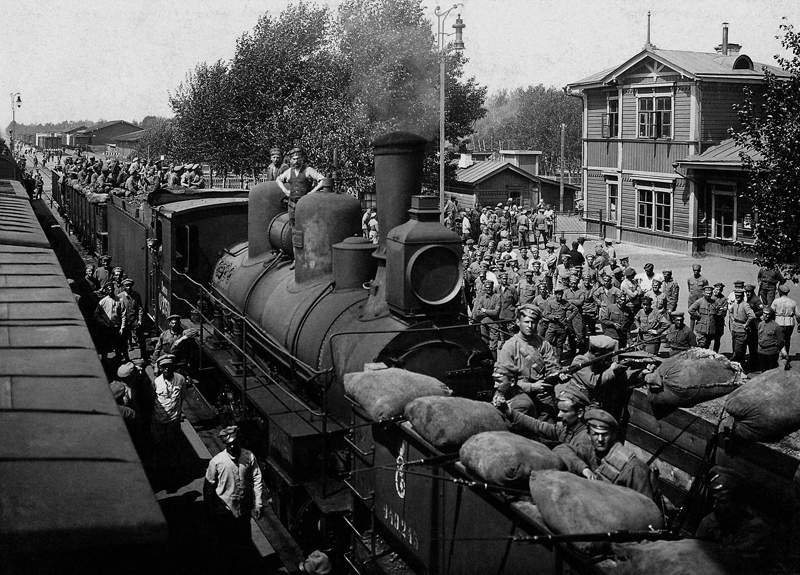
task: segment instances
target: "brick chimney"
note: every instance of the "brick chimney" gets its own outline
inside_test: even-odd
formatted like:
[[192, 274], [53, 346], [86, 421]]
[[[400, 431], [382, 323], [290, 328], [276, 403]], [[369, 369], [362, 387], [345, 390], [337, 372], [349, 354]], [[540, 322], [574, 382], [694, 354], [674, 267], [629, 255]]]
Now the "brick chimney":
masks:
[[736, 55], [741, 51], [741, 45], [728, 42], [729, 35], [728, 22], [723, 22], [723, 29], [722, 44], [715, 47], [715, 51], [723, 56]]

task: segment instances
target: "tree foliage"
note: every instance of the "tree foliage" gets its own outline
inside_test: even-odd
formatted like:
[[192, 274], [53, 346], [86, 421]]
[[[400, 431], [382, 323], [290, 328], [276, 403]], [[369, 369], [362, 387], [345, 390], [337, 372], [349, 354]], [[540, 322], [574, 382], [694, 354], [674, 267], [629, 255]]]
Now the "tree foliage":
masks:
[[582, 105], [579, 99], [568, 96], [561, 90], [540, 85], [501, 91], [492, 95], [487, 102], [487, 116], [476, 125], [476, 140], [484, 140], [488, 149], [495, 147], [540, 150], [543, 171], [552, 173], [559, 168], [561, 153], [561, 123], [566, 124], [565, 135], [565, 168], [576, 171], [581, 165]]
[[154, 116], [148, 116], [141, 122], [145, 132], [139, 140], [137, 146], [137, 150], [140, 156], [154, 159], [161, 156], [170, 157], [172, 154], [172, 120], [166, 118]]
[[[193, 159], [210, 161], [222, 169], [251, 170], [267, 164], [271, 147], [306, 147], [311, 163], [324, 172], [332, 171], [333, 149], [338, 150], [338, 169], [345, 181], [363, 190], [371, 187], [372, 164], [370, 140], [389, 130], [410, 130], [434, 140], [438, 133], [439, 58], [430, 23], [425, 17], [419, 0], [345, 0], [337, 13], [307, 2], [290, 5], [277, 18], [264, 14], [252, 32], [241, 35], [231, 64], [199, 65], [170, 100], [175, 111], [174, 134], [176, 155]], [[463, 55], [450, 53], [445, 64], [448, 72], [445, 86], [448, 98], [447, 139], [454, 143], [471, 132], [474, 122], [482, 116], [485, 90], [472, 79], [463, 80]], [[433, 142], [428, 155], [433, 155], [439, 143]]]
[[800, 196], [797, 192], [800, 185], [800, 34], [790, 25], [784, 23], [781, 27], [784, 33], [781, 43], [792, 55], [791, 57], [775, 57], [781, 68], [790, 74], [788, 78], [765, 71], [766, 96], [757, 103], [751, 92], [737, 109], [742, 126], [740, 133], [731, 130], [731, 134], [743, 150], [739, 155], [750, 174], [750, 182], [743, 196], [751, 201], [757, 215], [754, 223], [755, 251], [759, 259], [788, 265], [795, 276], [800, 272], [800, 217]]

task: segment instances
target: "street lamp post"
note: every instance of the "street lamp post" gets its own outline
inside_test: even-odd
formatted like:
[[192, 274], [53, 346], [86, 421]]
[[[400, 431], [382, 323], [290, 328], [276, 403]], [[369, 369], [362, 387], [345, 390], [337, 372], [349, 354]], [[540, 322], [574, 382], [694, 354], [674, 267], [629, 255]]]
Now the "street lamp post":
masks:
[[[444, 218], [445, 198], [444, 184], [445, 178], [445, 62], [448, 49], [445, 43], [445, 37], [453, 34], [445, 34], [444, 29], [445, 21], [450, 12], [464, 4], [458, 3], [443, 12], [438, 5], [434, 11], [437, 18], [437, 31], [440, 62], [440, 92], [439, 145], [440, 160], [439, 181], [439, 206], [441, 218]], [[457, 50], [464, 50], [462, 31], [465, 26], [459, 14], [453, 27], [455, 31], [455, 40], [450, 48]]]
[[20, 93], [11, 93], [12, 124], [11, 134], [9, 134], [9, 148], [13, 155], [14, 147], [14, 139], [13, 137], [16, 130], [15, 117], [15, 109], [21, 107], [21, 100]]

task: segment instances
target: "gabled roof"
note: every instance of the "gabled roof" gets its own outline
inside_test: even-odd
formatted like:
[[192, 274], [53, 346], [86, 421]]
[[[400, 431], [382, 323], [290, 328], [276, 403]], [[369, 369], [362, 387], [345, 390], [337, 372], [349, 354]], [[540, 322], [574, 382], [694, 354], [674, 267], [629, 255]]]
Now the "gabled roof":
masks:
[[788, 77], [789, 73], [779, 67], [753, 62], [747, 55], [739, 53], [726, 56], [716, 52], [710, 53], [660, 49], [652, 47], [643, 50], [622, 64], [590, 76], [567, 86], [568, 89], [583, 89], [601, 86], [615, 81], [645, 59], [650, 58], [672, 69], [689, 79], [706, 80], [749, 81], [763, 79], [765, 68], [779, 77]]
[[86, 126], [82, 124], [71, 128], [67, 130], [66, 130], [61, 131], [65, 134], [70, 134], [81, 130], [85, 130]]
[[95, 132], [108, 127], [119, 124], [125, 124], [137, 130], [142, 130], [143, 128], [130, 122], [122, 120], [118, 120], [116, 121], [112, 121], [100, 123], [92, 126], [86, 129], [87, 132]]
[[[520, 168], [508, 161], [494, 161], [489, 160], [475, 162], [471, 167], [456, 170], [456, 182], [472, 185], [476, 185], [501, 172], [506, 169], [509, 169], [516, 173], [525, 177], [532, 181], [540, 183], [544, 182], [555, 185], [559, 185], [559, 181], [552, 178], [541, 176], [536, 176]], [[565, 188], [579, 190], [581, 186], [565, 183]]]
[[467, 168], [457, 170], [456, 175], [456, 181], [467, 184], [475, 185], [489, 178], [506, 169], [510, 169], [518, 174], [533, 180], [538, 180], [535, 176], [507, 161], [500, 162], [498, 161], [480, 161]]
[[678, 161], [679, 165], [696, 168], [726, 168], [731, 169], [744, 167], [740, 156], [740, 152], [745, 151], [746, 154], [756, 161], [764, 158], [761, 154], [751, 150], [747, 150], [736, 144], [735, 140], [731, 138], [723, 141], [700, 154], [691, 155], [682, 160]]

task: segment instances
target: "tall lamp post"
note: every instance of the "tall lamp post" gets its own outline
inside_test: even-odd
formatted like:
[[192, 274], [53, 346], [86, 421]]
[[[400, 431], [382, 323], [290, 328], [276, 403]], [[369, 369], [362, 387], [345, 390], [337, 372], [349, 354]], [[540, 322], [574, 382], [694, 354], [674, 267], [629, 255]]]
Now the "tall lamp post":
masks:
[[[439, 195], [439, 206], [441, 217], [444, 218], [445, 198], [444, 184], [445, 178], [445, 68], [446, 54], [449, 49], [464, 50], [462, 31], [465, 26], [459, 14], [455, 23], [452, 27], [456, 29], [454, 33], [446, 34], [444, 30], [445, 21], [450, 12], [464, 4], [458, 3], [443, 12], [438, 5], [434, 11], [437, 18], [437, 31], [440, 62], [440, 125], [439, 142], [440, 146]], [[445, 37], [455, 33], [455, 40], [449, 48], [445, 43]]]
[[20, 93], [11, 93], [12, 124], [11, 132], [9, 135], [9, 147], [13, 155], [14, 147], [14, 134], [16, 130], [15, 118], [15, 114], [16, 108], [21, 107], [21, 100]]

